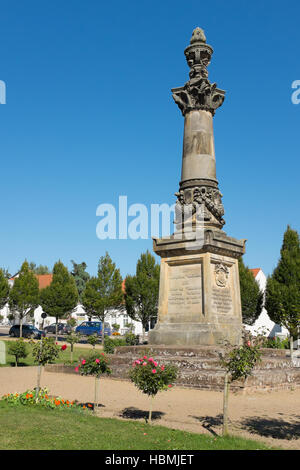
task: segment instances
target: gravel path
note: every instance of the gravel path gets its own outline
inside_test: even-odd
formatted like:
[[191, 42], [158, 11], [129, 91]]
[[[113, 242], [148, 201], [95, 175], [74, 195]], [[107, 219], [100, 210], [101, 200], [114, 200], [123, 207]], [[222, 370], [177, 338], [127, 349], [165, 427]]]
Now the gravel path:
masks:
[[[244, 395], [231, 393], [229, 401], [230, 432], [237, 435], [263, 441], [272, 446], [300, 450], [300, 389], [292, 391], [269, 392]], [[174, 387], [176, 388], [158, 394], [155, 400], [153, 418], [155, 423], [174, 428], [187, 430], [192, 432], [217, 434], [221, 434], [223, 396], [221, 392], [203, 391]], [[102, 378], [100, 384], [100, 400], [101, 406], [99, 414], [104, 417], [117, 417], [143, 420], [148, 411], [149, 405], [149, 399], [128, 382], [109, 378]], [[43, 371], [41, 385], [47, 387], [51, 394], [58, 395], [71, 400], [77, 399], [81, 402], [93, 401], [94, 381], [93, 377], [84, 377], [77, 375], [47, 372]], [[6, 367], [0, 369], [0, 396], [6, 393], [21, 392], [36, 385], [37, 367]]]

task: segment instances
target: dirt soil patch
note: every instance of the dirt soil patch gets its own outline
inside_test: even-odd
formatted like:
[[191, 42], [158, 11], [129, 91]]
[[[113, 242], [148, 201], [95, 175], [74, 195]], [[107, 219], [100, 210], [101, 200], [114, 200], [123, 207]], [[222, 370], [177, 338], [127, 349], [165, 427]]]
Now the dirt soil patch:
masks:
[[[231, 393], [229, 400], [230, 434], [262, 441], [271, 446], [289, 449], [300, 449], [300, 390], [268, 392], [253, 393], [246, 395]], [[201, 433], [221, 434], [223, 397], [221, 392], [197, 390], [175, 387], [165, 392], [158, 394], [154, 403], [153, 419], [155, 423], [172, 428]], [[148, 413], [149, 405], [149, 398], [137, 390], [130, 382], [109, 378], [102, 378], [100, 382], [100, 404], [99, 415], [105, 417], [112, 417], [120, 419], [129, 419], [144, 420]], [[76, 375], [48, 372], [43, 371], [41, 385], [46, 386], [51, 394], [82, 402], [93, 402], [94, 390], [94, 378]], [[6, 393], [22, 392], [36, 386], [37, 367], [30, 367], [10, 368], [0, 368], [0, 396]]]

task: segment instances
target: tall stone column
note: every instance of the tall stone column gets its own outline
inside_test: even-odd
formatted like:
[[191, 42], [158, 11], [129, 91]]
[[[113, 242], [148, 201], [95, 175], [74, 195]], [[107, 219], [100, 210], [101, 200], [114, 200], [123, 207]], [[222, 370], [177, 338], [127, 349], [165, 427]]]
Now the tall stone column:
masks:
[[225, 223], [224, 209], [216, 175], [216, 166], [213, 129], [213, 117], [217, 109], [223, 104], [225, 92], [209, 81], [207, 68], [214, 50], [206, 42], [204, 31], [197, 27], [193, 32], [190, 44], [184, 51], [190, 71], [189, 80], [184, 86], [172, 89], [173, 97], [184, 117], [184, 133], [181, 178], [177, 195], [175, 223], [176, 230], [172, 236], [153, 240], [154, 251], [161, 257], [161, 266], [158, 323], [149, 335], [150, 344], [215, 345], [228, 341], [233, 344], [239, 344], [241, 340], [241, 328], [242, 324], [238, 266], [238, 259], [245, 251], [245, 240], [237, 240], [229, 236], [222, 230]]

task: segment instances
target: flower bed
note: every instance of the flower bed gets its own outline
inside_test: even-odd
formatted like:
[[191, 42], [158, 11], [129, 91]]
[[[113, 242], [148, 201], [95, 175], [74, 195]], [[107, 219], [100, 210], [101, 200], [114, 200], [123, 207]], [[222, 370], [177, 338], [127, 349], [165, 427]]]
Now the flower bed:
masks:
[[48, 390], [46, 388], [40, 389], [36, 398], [36, 390], [28, 390], [22, 393], [15, 393], [7, 394], [2, 397], [2, 400], [10, 404], [15, 405], [23, 405], [28, 406], [41, 405], [47, 408], [53, 409], [60, 408], [81, 408], [79, 404], [75, 401], [71, 401], [60, 397], [52, 397], [48, 394]]

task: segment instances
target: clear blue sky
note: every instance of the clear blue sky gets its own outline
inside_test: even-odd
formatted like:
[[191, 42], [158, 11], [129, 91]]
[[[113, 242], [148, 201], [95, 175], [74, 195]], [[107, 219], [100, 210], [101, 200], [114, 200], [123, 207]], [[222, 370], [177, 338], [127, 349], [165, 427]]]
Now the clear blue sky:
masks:
[[0, 107], [1, 199], [0, 265], [15, 273], [24, 259], [51, 266], [60, 258], [70, 269], [70, 260], [88, 263], [88, 272], [95, 274], [99, 257], [107, 250], [124, 275], [134, 272], [139, 253], [152, 248], [152, 240], [123, 240], [101, 241], [96, 236], [96, 209], [99, 203], [116, 203], [119, 195], [128, 195], [128, 203], [174, 203], [180, 177], [183, 125], [181, 113], [173, 102], [170, 89], [184, 84], [188, 79], [188, 70], [183, 52], [196, 25], [205, 29], [207, 41], [215, 49], [208, 77], [227, 92], [224, 104], [217, 112], [214, 120], [217, 174], [225, 208], [226, 231], [230, 236], [248, 239], [245, 261], [250, 267], [260, 267], [267, 273], [271, 272], [278, 259], [284, 230], [288, 224], [300, 232], [299, 204], [300, 140], [300, 106], [291, 103], [292, 82], [300, 79], [299, 1], [211, 1], [141, 0], [104, 2], [99, 0], [0, 1], [0, 77], [7, 85], [7, 104]]

